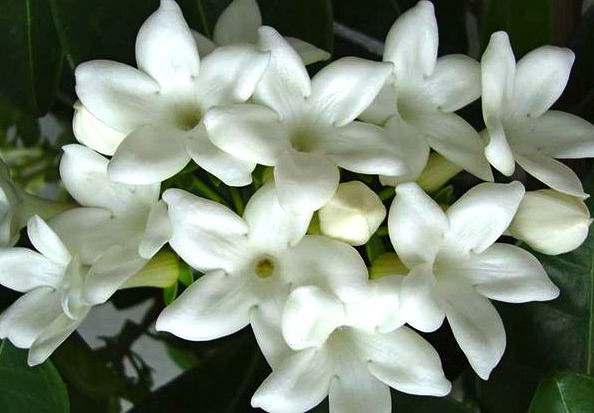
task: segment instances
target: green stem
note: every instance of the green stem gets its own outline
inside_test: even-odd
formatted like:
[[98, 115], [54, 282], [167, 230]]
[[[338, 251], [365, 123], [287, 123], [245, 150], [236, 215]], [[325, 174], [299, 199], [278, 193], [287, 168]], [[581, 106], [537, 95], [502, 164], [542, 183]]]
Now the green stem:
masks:
[[378, 195], [382, 201], [385, 201], [395, 196], [395, 188], [390, 186], [391, 187], [387, 187], [380, 191]]
[[238, 188], [234, 187], [230, 187], [229, 190], [232, 200], [235, 211], [239, 216], [243, 215], [244, 209], [244, 203]]
[[214, 201], [227, 205], [227, 202], [215, 191], [203, 181], [194, 175], [193, 180], [193, 186], [203, 194], [207, 198]]

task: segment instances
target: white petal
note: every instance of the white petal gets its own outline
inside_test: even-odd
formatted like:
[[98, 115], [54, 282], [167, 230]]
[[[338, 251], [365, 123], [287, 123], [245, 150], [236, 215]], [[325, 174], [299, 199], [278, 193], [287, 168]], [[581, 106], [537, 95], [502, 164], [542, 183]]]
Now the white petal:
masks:
[[487, 380], [492, 370], [499, 362], [504, 352], [506, 341], [504, 326], [496, 310], [487, 298], [482, 297], [472, 287], [459, 283], [444, 284], [439, 286], [442, 292], [444, 301], [444, 307], [449, 324], [460, 347], [465, 354], [474, 370], [483, 380]]
[[83, 294], [86, 301], [91, 304], [97, 304], [106, 302], [128, 279], [145, 266], [148, 261], [140, 256], [136, 245], [129, 247], [127, 246], [115, 245], [100, 256], [100, 258], [93, 264], [85, 281]]
[[311, 82], [305, 66], [297, 53], [285, 39], [274, 29], [264, 25], [258, 31], [259, 38], [258, 45], [261, 50], [270, 52], [270, 60], [268, 68], [257, 87], [254, 96], [255, 101], [264, 104], [273, 109], [283, 118], [290, 118], [293, 113], [301, 110], [304, 103], [304, 98], [311, 94]]
[[84, 264], [91, 265], [104, 252], [112, 246], [142, 235], [144, 223], [139, 225], [126, 217], [122, 218], [117, 218], [109, 211], [103, 208], [75, 208], [64, 212], [51, 219], [49, 223], [52, 228], [58, 235], [73, 256], [78, 256]]
[[300, 350], [312, 347], [317, 347], [324, 344], [332, 332], [337, 328], [346, 324], [346, 315], [343, 303], [334, 295], [316, 286], [303, 286], [292, 291], [286, 302], [282, 318], [282, 333], [288, 345], [295, 350]]
[[402, 176], [380, 177], [380, 182], [384, 185], [396, 185], [400, 182], [404, 182], [415, 181], [421, 174], [427, 164], [429, 158], [430, 148], [425, 139], [424, 134], [401, 119], [399, 113], [389, 119], [385, 126], [386, 131], [392, 137], [392, 144], [395, 150], [404, 161], [409, 172]]
[[118, 146], [124, 138], [125, 134], [111, 128], [91, 114], [78, 100], [74, 105], [75, 111], [72, 124], [73, 132], [77, 140], [84, 145], [100, 153], [107, 155], [113, 155]]
[[434, 12], [434, 5], [428, 1], [419, 1], [416, 6], [408, 10], [398, 18], [390, 30], [386, 38], [384, 54], [384, 60], [393, 62], [395, 66], [394, 72], [398, 82], [404, 84], [414, 81], [423, 76], [429, 76], [433, 71], [436, 63], [438, 44], [438, 30]]
[[244, 217], [249, 226], [249, 238], [252, 244], [256, 245], [266, 251], [282, 251], [298, 243], [306, 233], [312, 216], [312, 211], [296, 212], [291, 212], [282, 208], [278, 200], [273, 183], [268, 183], [258, 190], [250, 199], [245, 208]]
[[427, 143], [436, 151], [447, 159], [463, 168], [472, 174], [485, 181], [493, 181], [493, 176], [489, 164], [484, 154], [485, 147], [483, 142], [474, 128], [459, 116], [453, 113], [446, 113], [439, 111], [430, 111], [426, 112], [417, 112], [406, 117], [406, 121], [425, 134]]
[[314, 211], [320, 208], [330, 200], [336, 191], [339, 181], [339, 171], [337, 166], [324, 155], [316, 153], [302, 153], [290, 149], [280, 156], [274, 170], [275, 185], [278, 197], [283, 208], [304, 213], [310, 211]]
[[361, 362], [349, 363], [345, 360], [341, 360], [341, 372], [331, 380], [329, 391], [329, 399], [330, 411], [344, 413], [358, 413], [366, 411], [377, 413], [391, 413], [391, 404], [390, 390], [388, 386], [369, 373], [365, 365]]
[[160, 84], [162, 92], [187, 93], [187, 88], [192, 85], [194, 77], [198, 75], [200, 63], [197, 47], [193, 35], [184, 19], [182, 12], [176, 2], [172, 0], [161, 0], [160, 7], [143, 24], [138, 33], [136, 41], [136, 60], [139, 68], [148, 74]]
[[290, 356], [293, 352], [284, 339], [281, 330], [281, 322], [280, 311], [270, 311], [269, 306], [263, 306], [261, 302], [259, 305], [251, 308], [249, 316], [251, 326], [259, 347], [270, 366], [274, 369], [283, 362], [283, 360]]
[[307, 65], [322, 61], [328, 60], [332, 56], [328, 52], [317, 47], [309, 43], [297, 38], [287, 36], [285, 39], [293, 48], [301, 58], [304, 64]]
[[417, 264], [424, 263], [432, 263], [440, 247], [444, 234], [448, 227], [447, 218], [439, 206], [415, 183], [400, 184], [396, 189], [396, 195], [389, 210], [388, 221], [389, 232], [392, 243], [401, 260], [410, 268]]
[[358, 332], [355, 336], [357, 341], [358, 347], [368, 362], [368, 368], [373, 375], [383, 382], [400, 391], [411, 394], [442, 396], [448, 394], [451, 388], [451, 384], [446, 378], [443, 371], [438, 353], [430, 344], [414, 331], [406, 327], [402, 327], [388, 334], [366, 334]]
[[0, 284], [15, 291], [25, 292], [41, 286], [57, 287], [62, 279], [64, 271], [64, 266], [54, 262], [40, 254], [29, 249], [21, 248], [4, 248], [0, 250]]
[[187, 144], [187, 148], [188, 152], [192, 158], [199, 166], [215, 176], [228, 186], [244, 186], [249, 184], [253, 181], [251, 174], [255, 167], [256, 163], [244, 160], [236, 157], [220, 149], [211, 142], [203, 126], [202, 126]]
[[568, 81], [571, 68], [575, 59], [575, 55], [570, 49], [551, 46], [542, 46], [528, 53], [518, 61], [516, 70], [515, 85], [511, 111], [519, 116], [538, 117], [551, 107], [563, 92]]
[[367, 286], [368, 278], [367, 269], [363, 260], [356, 249], [344, 243], [330, 239], [324, 236], [308, 235], [298, 244], [286, 252], [281, 258], [279, 266], [283, 269], [285, 280], [295, 287], [302, 285], [316, 286], [337, 296], [342, 302], [347, 303], [362, 299], [368, 291]]
[[516, 161], [525, 171], [553, 189], [563, 193], [581, 198], [586, 198], [589, 196], [584, 191], [580, 180], [573, 170], [561, 162], [541, 153], [535, 152], [516, 154]]
[[108, 170], [109, 177], [114, 181], [128, 184], [143, 185], [155, 184], [173, 176], [183, 169], [190, 159], [187, 149], [184, 134], [172, 128], [152, 125], [136, 129], [125, 138], [116, 151], [109, 163]]
[[194, 268], [205, 271], [222, 268], [230, 270], [235, 269], [236, 263], [240, 262], [246, 251], [247, 247], [245, 237], [249, 229], [245, 221], [226, 207], [216, 202], [201, 198], [179, 189], [169, 189], [163, 193], [163, 199], [168, 205], [173, 234], [169, 242], [172, 247], [181, 258]]
[[373, 101], [382, 88], [392, 72], [392, 63], [380, 63], [354, 57], [346, 57], [335, 61], [318, 72], [312, 80], [312, 91], [310, 100], [315, 112], [337, 126], [343, 126], [357, 118]]
[[438, 59], [433, 74], [423, 83], [423, 94], [428, 97], [435, 106], [446, 112], [453, 112], [462, 108], [480, 97], [481, 91], [480, 64], [475, 60], [465, 55], [452, 54], [444, 56]]
[[164, 119], [166, 114], [163, 103], [159, 97], [159, 85], [150, 76], [127, 65], [105, 60], [96, 60], [79, 64], [75, 69], [76, 83], [76, 92], [81, 102], [91, 114], [111, 128], [123, 133], [127, 133], [140, 126]]
[[446, 212], [449, 222], [449, 229], [445, 237], [445, 247], [453, 251], [461, 251], [464, 255], [469, 252], [480, 253], [484, 251], [498, 239], [508, 227], [512, 220], [525, 193], [524, 187], [520, 182], [515, 181], [508, 184], [482, 183], [472, 188], [456, 201]]
[[325, 152], [328, 157], [336, 162], [339, 166], [352, 172], [375, 175], [376, 174], [394, 176], [405, 176], [409, 171], [405, 163], [404, 158], [398, 151], [386, 129], [373, 125], [356, 121], [337, 129], [336, 135], [324, 139]]
[[401, 286], [400, 307], [401, 316], [405, 319], [408, 324], [421, 331], [428, 332], [437, 330], [443, 322], [445, 316], [439, 294], [436, 290], [436, 279], [432, 272], [431, 267], [425, 263], [412, 268], [410, 272], [404, 279]]
[[506, 176], [511, 176], [515, 170], [515, 161], [514, 154], [508, 142], [506, 132], [502, 122], [497, 118], [491, 118], [487, 124], [488, 129], [482, 130], [481, 135], [486, 143], [485, 152], [485, 156], [488, 161], [493, 167]]
[[167, 204], [162, 200], [153, 206], [148, 217], [144, 234], [139, 246], [139, 254], [142, 258], [149, 259], [152, 257], [168, 242], [172, 235], [172, 229], [168, 213]]
[[274, 165], [283, 150], [289, 147], [288, 136], [278, 119], [278, 115], [272, 110], [260, 105], [250, 104], [238, 104], [214, 108], [208, 111], [203, 121], [211, 141], [222, 150], [240, 159], [265, 165]]
[[70, 319], [65, 315], [61, 315], [55, 319], [44, 329], [42, 333], [31, 346], [28, 356], [28, 366], [34, 366], [43, 363], [53, 352], [57, 347], [61, 344], [76, 330], [83, 320], [86, 315], [86, 311], [75, 320]]
[[579, 117], [565, 112], [550, 110], [535, 119], [528, 119], [518, 123], [510, 134], [514, 141], [529, 149], [536, 150], [554, 158], [567, 159], [574, 159], [594, 157], [594, 125]]
[[81, 205], [108, 209], [118, 216], [130, 212], [137, 214], [139, 209], [144, 205], [150, 206], [157, 201], [160, 189], [160, 185], [128, 185], [116, 183], [110, 180], [107, 174], [107, 168], [108, 160], [95, 152], [83, 146], [74, 144], [63, 147], [64, 153], [60, 165], [60, 175], [67, 190]]
[[397, 109], [398, 95], [394, 85], [389, 80], [382, 88], [371, 104], [360, 114], [359, 119], [371, 123], [376, 124], [381, 126], [385, 124], [388, 119], [398, 113]]
[[258, 5], [255, 0], [233, 0], [220, 15], [215, 25], [213, 33], [213, 39], [217, 45], [226, 45], [236, 43], [257, 43], [257, 30], [262, 24], [262, 19]]
[[296, 412], [304, 412], [314, 407], [322, 401], [327, 395], [332, 372], [329, 368], [324, 350], [310, 349], [298, 352], [287, 358], [272, 372], [260, 386], [252, 397], [251, 403], [253, 407], [259, 407], [267, 411], [283, 413]]
[[199, 56], [202, 58], [211, 53], [216, 48], [216, 44], [211, 40], [205, 36], [195, 30], [191, 30], [193, 36], [198, 50]]
[[485, 154], [490, 163], [499, 171], [508, 176], [513, 175], [515, 163], [507, 141], [501, 120], [508, 108], [509, 102], [512, 97], [515, 77], [515, 60], [507, 34], [503, 32], [495, 32], [491, 37], [489, 44], [482, 57], [481, 64], [482, 104], [483, 117], [487, 127], [489, 141], [485, 150]]
[[53, 262], [65, 268], [71, 260], [71, 254], [58, 236], [39, 216], [35, 215], [28, 221], [27, 228], [29, 239], [37, 251]]
[[52, 288], [46, 287], [40, 287], [29, 292], [19, 298], [0, 315], [0, 337], [9, 339], [14, 346], [21, 348], [29, 348], [34, 341], [42, 332], [44, 328], [62, 313], [59, 296]]
[[200, 74], [196, 84], [196, 94], [203, 110], [218, 105], [237, 103], [246, 101], [253, 93], [267, 66], [270, 58], [268, 53], [259, 52], [254, 45], [233, 45], [218, 48], [203, 59], [200, 69]]
[[555, 299], [559, 294], [559, 290], [548, 277], [543, 267], [537, 259], [526, 250], [510, 244], [496, 243], [479, 254], [472, 254], [466, 259], [440, 267], [440, 276], [462, 277], [474, 285], [477, 291], [486, 297], [496, 300], [515, 303], [520, 303], [532, 301], [545, 301]]
[[231, 334], [248, 325], [250, 308], [256, 304], [257, 300], [251, 292], [247, 277], [239, 275], [228, 274], [221, 270], [208, 272], [191, 285], [172, 303], [163, 310], [157, 319], [156, 326], [157, 331], [167, 331], [183, 339], [195, 341], [211, 340]]

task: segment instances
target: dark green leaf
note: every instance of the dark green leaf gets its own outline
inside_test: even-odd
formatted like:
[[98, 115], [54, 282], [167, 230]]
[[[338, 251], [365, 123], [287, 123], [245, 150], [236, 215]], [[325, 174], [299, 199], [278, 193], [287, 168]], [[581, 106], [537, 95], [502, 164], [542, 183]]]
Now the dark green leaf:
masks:
[[26, 412], [45, 413], [69, 413], [69, 401], [65, 386], [50, 360], [36, 367], [28, 367], [27, 362], [27, 350], [17, 349], [5, 339], [0, 346], [0, 404], [3, 413], [22, 413]]
[[269, 372], [268, 368], [249, 329], [245, 329], [233, 336], [221, 340], [210, 357], [204, 360], [195, 368], [185, 372], [169, 383], [160, 388], [150, 395], [128, 413], [150, 413], [154, 412], [181, 413], [209, 412], [226, 413], [245, 413], [253, 410], [250, 406], [250, 399], [253, 393]]
[[499, 30], [508, 31], [517, 59], [532, 49], [547, 44], [553, 44], [553, 0], [484, 0], [483, 5], [481, 32], [481, 42], [483, 50], [486, 46], [492, 33]]
[[571, 373], [558, 373], [552, 377], [545, 379], [539, 386], [531, 403], [529, 413], [589, 413], [594, 412], [594, 380], [592, 377]]
[[38, 115], [44, 114], [52, 104], [55, 95], [60, 73], [62, 58], [62, 54], [54, 26], [48, 0], [1, 0], [0, 5], [0, 53], [3, 59], [0, 68], [0, 95], [10, 103], [27, 112]]

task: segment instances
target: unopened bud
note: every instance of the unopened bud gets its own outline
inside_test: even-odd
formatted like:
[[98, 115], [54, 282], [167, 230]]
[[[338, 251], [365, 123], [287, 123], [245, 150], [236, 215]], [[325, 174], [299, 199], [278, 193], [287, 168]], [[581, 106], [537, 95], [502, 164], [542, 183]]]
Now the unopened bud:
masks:
[[432, 153], [430, 156], [426, 166], [417, 181], [419, 185], [425, 192], [430, 193], [437, 191], [455, 176], [463, 170], [461, 167], [451, 162], [442, 156], [436, 153]]
[[359, 180], [340, 184], [333, 198], [319, 211], [320, 229], [323, 235], [346, 242], [351, 245], [357, 246], [365, 244], [380, 225], [386, 215], [386, 209], [377, 194]]
[[129, 279], [126, 282], [121, 288], [146, 287], [153, 287], [164, 288], [169, 287], [176, 283], [183, 274], [184, 269], [183, 264], [179, 262], [177, 256], [170, 251], [164, 250], [158, 253], [138, 272]]
[[508, 230], [509, 234], [516, 238], [525, 242], [532, 248], [540, 252], [551, 255], [561, 254], [573, 250], [581, 245], [587, 236], [591, 221], [589, 211], [583, 200], [549, 189], [531, 191], [526, 193]]

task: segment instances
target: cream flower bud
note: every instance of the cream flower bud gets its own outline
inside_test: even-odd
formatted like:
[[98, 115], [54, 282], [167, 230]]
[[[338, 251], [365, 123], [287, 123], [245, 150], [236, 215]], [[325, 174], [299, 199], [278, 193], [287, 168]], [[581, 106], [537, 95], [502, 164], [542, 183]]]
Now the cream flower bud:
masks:
[[556, 255], [571, 251], [581, 245], [587, 236], [589, 226], [591, 222], [589, 210], [581, 199], [548, 189], [535, 191], [527, 192], [522, 200], [516, 215], [510, 226], [508, 231], [512, 236], [525, 242], [534, 249], [545, 254]]
[[358, 180], [340, 184], [334, 196], [319, 212], [320, 227], [322, 234], [345, 242], [351, 245], [357, 246], [365, 244], [377, 229], [386, 216], [386, 209], [379, 198], [371, 189]]

